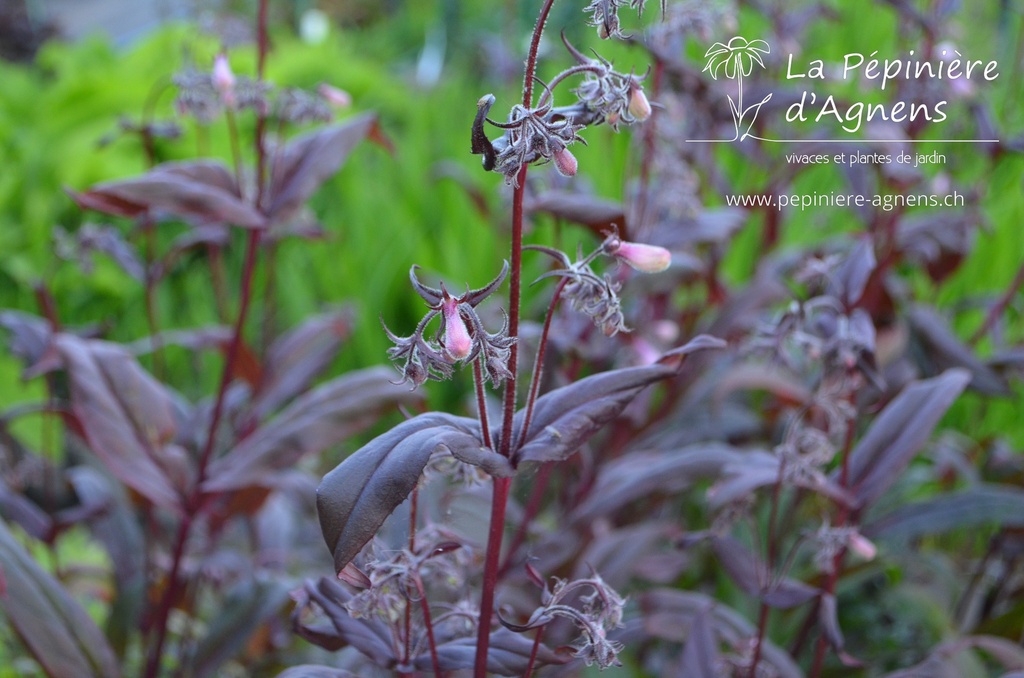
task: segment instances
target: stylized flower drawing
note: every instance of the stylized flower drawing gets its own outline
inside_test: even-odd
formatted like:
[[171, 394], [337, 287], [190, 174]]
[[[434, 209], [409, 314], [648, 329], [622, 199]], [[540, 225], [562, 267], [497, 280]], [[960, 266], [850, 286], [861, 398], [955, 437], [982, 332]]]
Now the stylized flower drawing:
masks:
[[[709, 72], [712, 77], [717, 80], [719, 71], [723, 71], [727, 79], [736, 79], [738, 83], [738, 96], [736, 102], [729, 96], [730, 105], [734, 120], [736, 131], [733, 141], [747, 137], [761, 107], [773, 96], [769, 93], [762, 101], [747, 108], [743, 108], [743, 78], [751, 74], [755, 63], [764, 68], [762, 56], [770, 53], [770, 46], [763, 39], [749, 41], [740, 36], [735, 36], [726, 44], [717, 41], [705, 53], [706, 65], [703, 70]], [[749, 113], [749, 120], [744, 133], [740, 137], [740, 126]]]

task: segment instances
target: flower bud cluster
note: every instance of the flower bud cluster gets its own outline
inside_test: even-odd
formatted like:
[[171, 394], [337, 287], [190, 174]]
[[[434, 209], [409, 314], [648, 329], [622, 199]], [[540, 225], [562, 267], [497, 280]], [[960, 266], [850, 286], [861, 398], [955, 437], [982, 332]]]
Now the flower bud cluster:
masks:
[[[552, 162], [562, 176], [575, 176], [578, 166], [577, 160], [568, 147], [577, 141], [585, 143], [578, 133], [586, 127], [606, 122], [617, 130], [619, 124], [632, 124], [646, 120], [651, 114], [651, 105], [642, 89], [643, 78], [632, 74], [624, 74], [613, 70], [610, 62], [599, 57], [592, 59], [584, 56], [562, 37], [567, 48], [578, 64], [563, 71], [550, 82], [534, 108], [517, 105], [512, 108], [505, 122], [496, 122], [486, 116], [494, 102], [494, 95], [486, 95], [477, 102], [478, 112], [472, 128], [473, 154], [484, 154], [483, 167], [503, 174], [507, 184], [516, 185], [521, 168], [527, 164]], [[553, 91], [563, 80], [575, 75], [583, 75], [583, 81], [573, 92], [578, 98], [572, 105], [554, 106]], [[484, 121], [504, 131], [500, 137], [489, 141], [484, 131]]]
[[273, 86], [267, 82], [233, 74], [227, 54], [221, 53], [215, 57], [211, 71], [207, 72], [191, 68], [175, 75], [172, 80], [178, 88], [176, 106], [180, 114], [194, 116], [200, 123], [209, 124], [226, 111], [253, 110], [262, 115], [272, 115], [277, 119], [294, 124], [331, 121], [334, 108], [346, 107], [352, 101], [347, 93], [328, 85], [321, 85], [315, 94], [289, 87], [275, 93]]
[[[368, 559], [362, 568], [369, 581], [369, 587], [352, 596], [344, 605], [350, 616], [355, 619], [380, 619], [390, 628], [396, 639], [402, 638], [406, 607], [421, 600], [427, 587], [439, 587], [448, 591], [461, 591], [465, 585], [472, 554], [442, 529], [430, 525], [418, 532], [416, 549], [387, 550], [375, 539], [368, 548]], [[424, 629], [416, 629], [421, 636]]]
[[622, 286], [607, 273], [600, 277], [590, 266], [601, 255], [612, 256], [639, 271], [651, 273], [665, 270], [671, 262], [670, 251], [660, 247], [623, 241], [616, 234], [608, 235], [597, 249], [586, 257], [578, 250], [576, 261], [572, 261], [564, 252], [544, 246], [530, 246], [529, 248], [545, 253], [557, 261], [561, 267], [542, 275], [539, 279], [554, 277], [563, 278], [566, 282], [561, 294], [569, 300], [573, 309], [586, 315], [608, 336], [629, 331], [624, 319], [618, 294]]
[[542, 605], [535, 610], [525, 624], [519, 625], [502, 620], [502, 624], [516, 632], [523, 632], [544, 626], [558, 617], [570, 620], [583, 633], [572, 645], [576, 657], [582, 659], [587, 666], [597, 664], [601, 669], [621, 665], [616, 656], [623, 648], [622, 644], [607, 637], [608, 631], [622, 626], [623, 609], [626, 601], [604, 581], [596, 572], [589, 578], [569, 581], [555, 578], [553, 587], [544, 586]]
[[[613, 37], [621, 39], [625, 37], [621, 32], [618, 14], [619, 8], [627, 6], [637, 10], [638, 14], [642, 14], [647, 0], [592, 0], [583, 11], [591, 15], [589, 23], [597, 27], [599, 35], [603, 40]], [[662, 14], [665, 12], [665, 0], [662, 0]]]
[[584, 78], [580, 85], [572, 90], [588, 115], [579, 117], [588, 124], [609, 123], [616, 131], [621, 123], [630, 125], [647, 120], [651, 114], [651, 106], [642, 88], [643, 77], [618, 72], [613, 69], [611, 63], [600, 57], [593, 59], [587, 58], [563, 39], [567, 48], [580, 65], [566, 72], [583, 71]]
[[556, 167], [563, 175], [573, 176], [578, 164], [567, 147], [579, 139], [578, 133], [584, 125], [575, 124], [566, 118], [553, 116], [551, 106], [545, 106], [535, 109], [529, 109], [517, 104], [512, 110], [505, 124], [493, 123], [506, 130], [503, 135], [491, 142], [496, 156], [494, 170], [504, 175], [506, 183], [515, 185], [519, 171], [523, 165], [554, 160]]
[[813, 540], [817, 548], [814, 557], [814, 562], [818, 570], [826, 574], [832, 573], [835, 565], [835, 558], [843, 551], [849, 549], [865, 560], [872, 560], [877, 554], [877, 549], [873, 543], [865, 537], [854, 527], [833, 527], [826, 523], [813, 534]]
[[[415, 265], [409, 273], [414, 289], [427, 303], [430, 309], [417, 325], [413, 334], [407, 337], [397, 336], [384, 326], [385, 332], [394, 346], [388, 350], [388, 357], [399, 365], [403, 383], [410, 381], [415, 389], [429, 379], [442, 380], [450, 378], [457, 363], [470, 363], [479, 358], [485, 380], [497, 385], [511, 376], [507, 366], [515, 339], [508, 336], [507, 321], [497, 333], [487, 333], [475, 307], [499, 287], [509, 270], [506, 261], [499, 275], [487, 285], [457, 297], [450, 294], [443, 284], [438, 288], [427, 287], [417, 279]], [[428, 339], [424, 334], [434, 318], [440, 318], [440, 326], [433, 338]]]

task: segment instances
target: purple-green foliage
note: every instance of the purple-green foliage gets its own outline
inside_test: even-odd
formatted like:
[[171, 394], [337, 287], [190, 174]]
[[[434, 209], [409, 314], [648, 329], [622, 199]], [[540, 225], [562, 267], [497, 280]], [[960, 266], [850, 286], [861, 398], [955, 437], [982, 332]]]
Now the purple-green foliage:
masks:
[[[323, 379], [353, 327], [345, 310], [314, 316], [280, 337], [259, 336], [245, 320], [260, 301], [252, 276], [276, 238], [312, 235], [291, 225], [316, 188], [339, 168], [354, 144], [375, 132], [372, 115], [362, 114], [255, 150], [241, 173], [209, 159], [156, 166], [138, 176], [77, 192], [79, 205], [130, 220], [128, 238], [113, 229], [78, 234], [78, 247], [108, 253], [145, 286], [158, 286], [183, 251], [215, 261], [233, 231], [242, 231], [248, 252], [232, 310], [220, 327], [161, 330], [126, 346], [101, 340], [102, 328], [65, 328], [40, 289], [41, 316], [3, 311], [10, 349], [46, 387], [46, 401], [0, 417], [0, 510], [21, 536], [0, 525], [0, 601], [11, 627], [48, 675], [214, 675], [230, 660], [251, 674], [358, 676], [466, 671], [567, 676], [618, 662], [661, 676], [849, 675], [863, 664], [872, 675], [971, 675], [1024, 669], [1018, 560], [1024, 475], [1019, 451], [944, 425], [944, 415], [966, 389], [988, 403], [1019, 391], [1020, 347], [1000, 333], [1021, 284], [981, 303], [984, 324], [966, 341], [950, 327], [958, 309], [936, 305], [919, 281], [937, 290], [971, 257], [978, 205], [955, 213], [862, 211], [855, 231], [798, 248], [780, 248], [787, 230], [801, 228], [799, 212], [764, 215], [755, 270], [747, 282], [730, 281], [721, 268], [750, 214], [706, 204], [725, 183], [720, 158], [680, 142], [734, 124], [708, 77], [683, 59], [683, 42], [728, 30], [727, 12], [669, 2], [635, 54], [654, 63], [642, 90], [662, 108], [630, 107], [640, 82], [565, 44], [580, 69], [563, 78], [598, 76], [559, 107], [569, 82], [542, 86], [492, 129], [493, 96], [467, 107], [466, 141], [513, 186], [513, 262], [544, 253], [551, 306], [534, 321], [521, 316], [516, 292], [506, 305], [485, 301], [505, 281], [504, 253], [485, 253], [502, 272], [480, 290], [410, 281], [426, 304], [423, 319], [408, 338], [385, 328], [399, 372], [375, 368]], [[634, 123], [635, 180], [621, 203], [592, 195], [581, 180], [589, 168], [564, 153], [599, 124]], [[76, 600], [80, 576], [32, 558], [82, 526], [110, 556], [112, 602], [97, 626]], [[218, 392], [192, 403], [167, 385], [161, 355], [172, 346], [194, 356], [210, 350], [226, 355]], [[404, 386], [448, 377], [460, 368], [472, 368], [477, 397], [468, 415], [422, 411], [423, 401]], [[17, 439], [8, 423], [40, 410], [66, 431], [67, 453], [56, 463]], [[750, 140], [737, 151], [769, 179], [750, 192], [784, 192], [802, 177]], [[522, 227], [529, 218], [541, 243], [558, 223], [569, 243], [605, 236], [591, 255], [572, 257], [546, 244], [523, 248]], [[910, 193], [924, 182], [864, 166], [842, 181]], [[616, 35], [619, 9], [644, 3], [596, 0], [587, 7], [600, 34]], [[900, 5], [890, 11], [927, 36], [951, 20]], [[184, 230], [167, 251], [135, 246], [169, 222]], [[779, 11], [765, 19], [774, 35], [789, 34], [809, 16]], [[670, 268], [642, 278], [620, 263], [648, 265], [666, 249], [673, 255]], [[990, 163], [1021, 152], [1012, 139], [991, 150]], [[627, 256], [623, 238], [664, 248]], [[925, 591], [938, 619], [918, 605], [897, 605]], [[525, 169], [547, 160], [573, 179]], [[364, 443], [328, 472], [338, 446], [353, 447]], [[983, 338], [998, 346], [997, 360], [978, 353]], [[514, 262], [507, 278], [518, 290], [523, 270]], [[507, 387], [500, 403], [486, 385]], [[382, 418], [398, 406], [406, 421]]]

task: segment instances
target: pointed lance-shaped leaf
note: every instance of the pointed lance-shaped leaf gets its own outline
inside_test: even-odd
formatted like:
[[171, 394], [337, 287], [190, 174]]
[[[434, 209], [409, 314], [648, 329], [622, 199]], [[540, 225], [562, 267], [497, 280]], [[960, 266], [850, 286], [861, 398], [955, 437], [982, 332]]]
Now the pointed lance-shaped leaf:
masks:
[[537, 399], [529, 431], [524, 436], [521, 430], [526, 411], [520, 411], [516, 416], [514, 424], [514, 437], [524, 441], [515, 453], [515, 465], [525, 461], [560, 461], [570, 456], [602, 427], [617, 417], [628, 404], [644, 387], [672, 376], [677, 372], [674, 368], [658, 364], [649, 366], [625, 368], [596, 374], [552, 391]]
[[352, 314], [347, 308], [327, 312], [309, 318], [276, 340], [269, 348], [264, 364], [263, 378], [253, 398], [252, 412], [256, 419], [261, 420], [290, 399], [305, 391], [315, 378], [325, 370], [336, 356], [343, 341], [350, 334], [352, 325]]
[[[541, 644], [534, 648], [534, 639], [513, 632], [506, 628], [499, 628], [491, 633], [487, 658], [487, 675], [510, 676], [522, 676], [530, 664], [531, 653], [536, 652], [534, 666], [566, 663], [569, 658], [556, 653], [545, 645]], [[472, 635], [459, 638], [438, 645], [437, 652], [441, 669], [445, 671], [454, 671], [473, 668], [476, 654], [476, 636]], [[428, 651], [415, 658], [414, 663], [417, 669], [425, 672], [431, 670], [432, 660]]]
[[[354, 619], [344, 606], [354, 596], [336, 581], [325, 577], [317, 581], [307, 580], [298, 594], [300, 600], [292, 615], [293, 626], [297, 634], [312, 643], [333, 651], [347, 645], [352, 646], [378, 666], [392, 666], [396, 660], [390, 631], [384, 621], [378, 618]], [[329, 624], [309, 624], [304, 621], [304, 611], [310, 603], [314, 603], [329, 620]]]
[[719, 676], [718, 668], [721, 658], [711, 621], [711, 612], [707, 609], [701, 609], [694, 615], [680, 661], [679, 675], [694, 678], [715, 678]]
[[107, 678], [120, 675], [117, 659], [103, 634], [85, 611], [60, 583], [40, 567], [9, 530], [5, 522], [0, 519], [0, 571], [6, 590], [1, 590], [0, 605], [10, 625], [46, 674], [54, 678]]
[[373, 423], [382, 410], [400, 403], [410, 405], [418, 401], [419, 397], [391, 381], [392, 372], [383, 365], [348, 373], [324, 383], [296, 399], [275, 417], [245, 438], [226, 454], [210, 465], [204, 490], [211, 492], [238, 490], [248, 487], [270, 487], [280, 480], [278, 472], [292, 466], [304, 455], [321, 452]]
[[[514, 441], [521, 441], [514, 455], [514, 465], [527, 461], [560, 461], [570, 456], [602, 427], [617, 417], [635, 396], [647, 386], [676, 374], [678, 368], [661, 363], [647, 366], [625, 368], [597, 374], [547, 393], [536, 401], [529, 431], [522, 432], [525, 410], [518, 412], [514, 421]], [[675, 360], [695, 351], [725, 345], [720, 339], [700, 334], [685, 345], [665, 353], [663, 360]]]
[[266, 226], [266, 219], [256, 208], [241, 197], [227, 170], [214, 161], [201, 161], [192, 163], [182, 162], [162, 164], [139, 176], [101, 183], [80, 194], [72, 193], [72, 197], [84, 208], [122, 216], [136, 216], [145, 212], [164, 213], [198, 224], [218, 223], [257, 229]]
[[181, 510], [181, 494], [169, 477], [163, 446], [172, 440], [175, 433], [174, 406], [169, 394], [163, 386], [142, 369], [133, 356], [121, 347], [104, 341], [84, 340], [69, 334], [57, 334], [53, 341], [70, 377], [72, 410], [90, 448], [113, 475], [154, 504], [171, 510]]
[[336, 570], [340, 572], [375, 534], [385, 520], [408, 496], [416, 485], [433, 452], [444, 448], [461, 460], [490, 466], [501, 475], [511, 475], [507, 460], [496, 453], [483, 448], [477, 420], [442, 413], [432, 412], [419, 415], [400, 424], [374, 439], [351, 455], [325, 476], [317, 490], [317, 507], [323, 535], [334, 556]]
[[994, 526], [1013, 529], [1024, 529], [1024, 489], [1015, 486], [984, 483], [957, 493], [940, 495], [933, 499], [903, 505], [862, 528], [863, 535], [873, 538], [906, 541], [957, 530], [968, 530]]
[[[913, 457], [928, 440], [939, 421], [970, 381], [970, 372], [961, 368], [947, 370], [940, 376], [910, 384], [885, 407], [849, 455], [848, 482], [859, 505], [863, 506], [877, 498], [897, 479]], [[837, 470], [833, 475], [833, 479], [839, 476]]]
[[286, 220], [310, 198], [319, 187], [340, 169], [358, 142], [367, 137], [373, 128], [376, 118], [373, 113], [364, 113], [337, 124], [320, 128], [294, 138], [273, 155], [270, 176], [268, 217], [271, 223], [280, 223]]

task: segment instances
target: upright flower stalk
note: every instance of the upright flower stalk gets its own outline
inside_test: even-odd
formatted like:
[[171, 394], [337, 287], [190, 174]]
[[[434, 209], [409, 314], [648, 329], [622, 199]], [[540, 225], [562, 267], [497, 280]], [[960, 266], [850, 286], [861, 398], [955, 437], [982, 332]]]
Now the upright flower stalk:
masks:
[[[430, 308], [411, 335], [404, 338], [384, 328], [394, 345], [388, 352], [405, 381], [416, 387], [427, 381], [450, 378], [457, 367], [472, 364], [482, 438], [486, 451], [501, 462], [488, 462], [502, 472], [492, 473], [493, 491], [478, 618], [474, 677], [486, 677], [496, 588], [500, 575], [501, 549], [511, 477], [520, 460], [518, 453], [530, 434], [530, 420], [538, 394], [540, 363], [549, 334], [544, 330], [520, 429], [516, 429], [518, 363], [525, 192], [529, 165], [550, 163], [564, 176], [575, 176], [580, 165], [569, 146], [584, 141], [578, 134], [588, 127], [604, 123], [616, 128], [648, 119], [652, 108], [642, 89], [643, 77], [616, 71], [607, 59], [586, 57], [565, 40], [566, 48], [577, 63], [553, 78], [535, 102], [534, 89], [540, 41], [555, 0], [545, 0], [540, 9], [527, 56], [521, 102], [513, 106], [503, 122], [488, 117], [496, 98], [488, 93], [479, 99], [472, 129], [472, 152], [482, 156], [484, 170], [499, 172], [513, 189], [510, 260], [492, 283], [456, 298], [442, 285], [435, 289], [420, 283], [414, 267], [411, 273], [412, 286]], [[597, 275], [590, 264], [605, 255], [645, 273], [667, 269], [672, 257], [664, 248], [625, 242], [612, 232], [592, 254], [571, 259], [560, 251], [544, 247], [533, 248], [554, 258], [560, 267], [543, 277], [561, 277], [545, 322], [547, 329], [559, 298], [568, 298], [573, 309], [589, 315], [608, 337], [627, 330], [618, 297], [620, 283], [609, 274]], [[499, 332], [488, 332], [474, 308], [505, 280], [509, 279], [508, 318]], [[618, 644], [604, 639], [604, 626], [583, 619], [585, 655], [605, 667], [615, 664]], [[625, 5], [642, 10], [643, 1], [605, 0], [586, 7], [593, 25], [607, 27], [602, 35], [619, 35], [617, 11]], [[490, 431], [483, 394], [486, 382], [504, 386], [499, 432]], [[558, 106], [554, 91], [573, 76], [583, 80], [573, 91], [575, 102]], [[345, 531], [332, 515], [327, 517], [330, 536]], [[324, 497], [332, 493], [334, 478], [325, 478]], [[500, 131], [496, 138], [488, 138], [487, 125]], [[427, 331], [436, 318], [439, 326], [431, 338]], [[339, 562], [336, 549], [336, 567], [343, 567], [348, 550]]]

